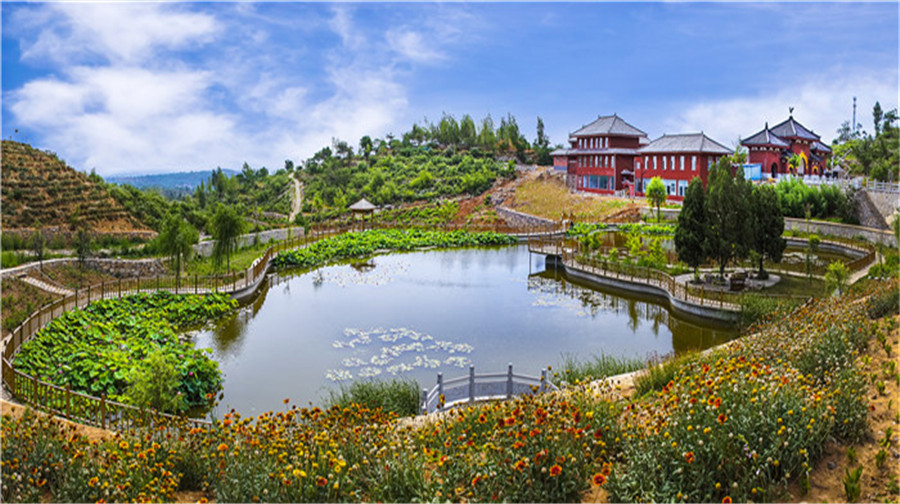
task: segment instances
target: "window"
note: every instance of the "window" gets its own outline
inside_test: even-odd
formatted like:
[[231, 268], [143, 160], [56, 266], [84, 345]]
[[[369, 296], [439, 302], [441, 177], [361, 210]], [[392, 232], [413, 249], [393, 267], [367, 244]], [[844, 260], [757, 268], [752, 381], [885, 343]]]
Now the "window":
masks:
[[604, 146], [605, 148], [609, 148], [609, 139], [608, 137], [604, 137]]
[[644, 159], [644, 165], [648, 170], [650, 165], [649, 163], [649, 159], [648, 156], [645, 156]]
[[668, 169], [667, 166], [668, 162], [668, 158], [664, 156], [663, 157], [663, 169], [664, 171]]
[[673, 154], [670, 158], [671, 168], [673, 170], [677, 169], [676, 168], [675, 157]]
[[651, 159], [653, 159], [653, 169], [656, 170], [658, 169], [658, 156], [655, 156]]
[[612, 165], [611, 163], [612, 168], [615, 168], [616, 163], [615, 162], [615, 158], [616, 160], [615, 156], [611, 156], [612, 160]]
[[680, 170], [683, 171], [684, 171], [685, 167], [685, 157], [686, 156], [682, 155], [680, 157]]
[[691, 165], [691, 171], [696, 171], [697, 167], [697, 156], [695, 155], [692, 156]]

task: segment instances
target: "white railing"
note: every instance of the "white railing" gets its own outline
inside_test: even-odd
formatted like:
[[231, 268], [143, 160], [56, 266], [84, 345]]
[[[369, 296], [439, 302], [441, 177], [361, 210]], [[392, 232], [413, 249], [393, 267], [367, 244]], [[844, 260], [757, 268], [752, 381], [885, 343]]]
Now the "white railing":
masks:
[[422, 394], [422, 412], [426, 414], [449, 409], [462, 404], [469, 404], [482, 401], [510, 399], [514, 396], [535, 394], [551, 390], [558, 390], [556, 386], [550, 382], [547, 376], [547, 369], [542, 369], [540, 377], [514, 374], [511, 362], [506, 373], [492, 373], [476, 375], [474, 366], [470, 366], [468, 375], [447, 380], [443, 380], [443, 373], [437, 373], [437, 383], [431, 390], [423, 389]]

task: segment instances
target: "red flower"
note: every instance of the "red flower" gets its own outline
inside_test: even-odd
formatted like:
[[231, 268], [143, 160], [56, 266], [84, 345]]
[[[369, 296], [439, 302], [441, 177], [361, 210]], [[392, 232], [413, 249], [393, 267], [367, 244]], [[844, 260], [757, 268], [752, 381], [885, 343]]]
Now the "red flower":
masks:
[[555, 477], [560, 475], [562, 471], [562, 467], [557, 464], [554, 464], [550, 469], [550, 473], [551, 477]]
[[316, 484], [319, 486], [323, 486], [327, 485], [328, 481], [327, 479], [321, 476], [318, 476], [316, 480]]
[[599, 486], [603, 485], [606, 481], [606, 477], [603, 473], [598, 473], [593, 476], [592, 481], [595, 486]]
[[723, 413], [718, 415], [717, 420], [720, 424], [724, 424], [727, 420], [727, 416]]
[[731, 504], [732, 502], [732, 500], [730, 496], [727, 496], [722, 499], [722, 503], [727, 504]]
[[688, 464], [691, 464], [694, 460], [694, 454], [691, 450], [690, 452], [685, 453], [685, 459]]
[[602, 439], [603, 435], [602, 431], [603, 430], [598, 428], [594, 433], [594, 438], [600, 440], [598, 439]]

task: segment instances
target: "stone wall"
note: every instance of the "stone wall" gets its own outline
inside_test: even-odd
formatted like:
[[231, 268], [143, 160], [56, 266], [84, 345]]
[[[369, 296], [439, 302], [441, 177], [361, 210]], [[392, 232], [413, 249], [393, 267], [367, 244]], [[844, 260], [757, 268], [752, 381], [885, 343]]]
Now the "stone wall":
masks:
[[556, 226], [558, 223], [552, 220], [520, 212], [499, 205], [494, 208], [498, 215], [509, 225], [513, 228], [535, 226]]
[[891, 221], [890, 217], [897, 211], [900, 210], [900, 194], [893, 192], [870, 190], [864, 190], [868, 197], [882, 217], [889, 222]]
[[[154, 258], [136, 260], [97, 258], [88, 258], [85, 262], [86, 268], [102, 272], [119, 278], [146, 277], [167, 274], [169, 270], [161, 260]], [[12, 268], [3, 269], [0, 273], [1, 277], [20, 276], [40, 267], [40, 263], [35, 261]], [[57, 258], [43, 261], [44, 266], [69, 263], [77, 265], [77, 258]]]
[[[275, 229], [242, 235], [239, 239], [239, 247], [245, 247], [254, 244], [256, 239], [260, 243], [265, 244], [274, 241], [285, 240], [288, 236], [288, 228]], [[207, 240], [199, 243], [193, 246], [195, 253], [203, 257], [207, 257], [211, 255], [216, 240]], [[304, 229], [300, 227], [294, 227], [292, 230], [292, 237], [297, 238], [304, 236]]]
[[[830, 222], [818, 221], [811, 220], [809, 223], [809, 232], [821, 235], [830, 235], [845, 238], [861, 237], [873, 243], [881, 243], [888, 246], [895, 246], [895, 241], [892, 232], [877, 229]], [[795, 230], [803, 232], [807, 232], [807, 223], [805, 219], [791, 218], [785, 217], [785, 231], [791, 230]]]

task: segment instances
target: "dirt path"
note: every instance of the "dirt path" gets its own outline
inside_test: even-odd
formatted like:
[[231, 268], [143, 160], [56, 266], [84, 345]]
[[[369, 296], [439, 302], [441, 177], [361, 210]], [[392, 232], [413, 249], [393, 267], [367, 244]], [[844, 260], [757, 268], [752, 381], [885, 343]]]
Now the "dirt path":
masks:
[[290, 177], [294, 187], [292, 202], [292, 206], [291, 211], [288, 218], [289, 222], [293, 222], [295, 217], [299, 213], [302, 206], [302, 195], [303, 197], [302, 184], [294, 177]]

